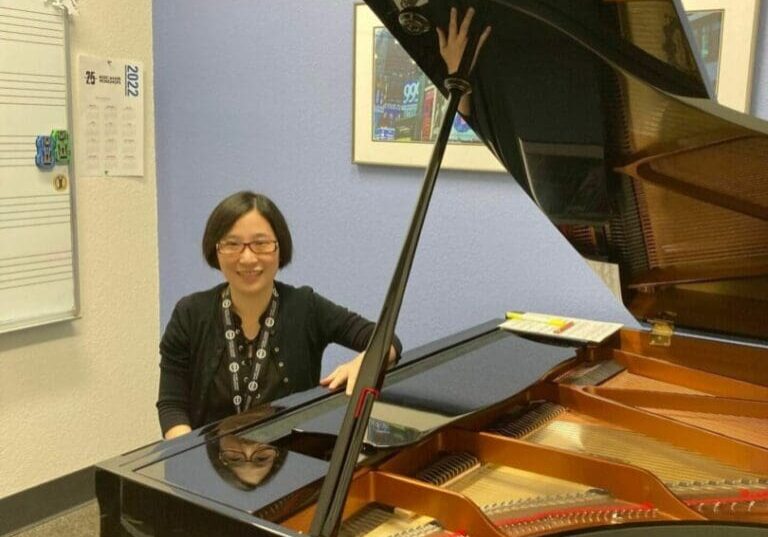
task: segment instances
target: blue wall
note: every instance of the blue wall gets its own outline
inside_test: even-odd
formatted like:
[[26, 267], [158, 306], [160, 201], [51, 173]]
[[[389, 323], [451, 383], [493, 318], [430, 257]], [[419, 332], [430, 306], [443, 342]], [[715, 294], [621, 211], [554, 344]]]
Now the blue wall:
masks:
[[[231, 0], [223, 4], [199, 0], [164, 0], [153, 3], [161, 306], [163, 325], [180, 296], [219, 283], [220, 275], [206, 266], [199, 251], [202, 232], [208, 213], [222, 197], [240, 188], [265, 192], [282, 207], [295, 238], [295, 260], [278, 278], [293, 284], [309, 284], [329, 298], [376, 319], [414, 206], [423, 171], [351, 164], [353, 9], [351, 0], [284, 0], [267, 4], [245, 0]], [[408, 349], [496, 317], [511, 308], [631, 323], [633, 319], [515, 184], [505, 175], [445, 171], [440, 175], [398, 325], [398, 333]], [[334, 349], [326, 365], [349, 355]], [[765, 76], [767, 58], [762, 53], [760, 76]], [[768, 111], [765, 98], [758, 104]]]

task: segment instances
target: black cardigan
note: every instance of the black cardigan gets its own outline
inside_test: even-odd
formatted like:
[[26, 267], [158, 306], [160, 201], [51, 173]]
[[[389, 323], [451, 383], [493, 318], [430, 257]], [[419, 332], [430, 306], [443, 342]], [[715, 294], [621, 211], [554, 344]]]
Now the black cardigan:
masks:
[[[186, 296], [177, 303], [160, 343], [160, 379], [157, 406], [161, 428], [164, 435], [174, 425], [187, 424], [194, 428], [204, 425], [209, 393], [214, 376], [225, 353], [223, 322], [221, 316], [221, 292], [226, 284], [221, 284], [211, 289]], [[279, 282], [274, 282], [281, 299], [274, 333], [270, 339], [270, 347], [279, 347], [280, 359], [285, 365], [285, 373], [289, 380], [290, 393], [306, 390], [319, 385], [322, 353], [330, 343], [336, 343], [358, 351], [364, 350], [374, 328], [374, 323], [330, 301], [307, 287], [298, 288]], [[396, 338], [394, 343], [399, 358], [401, 343]]]

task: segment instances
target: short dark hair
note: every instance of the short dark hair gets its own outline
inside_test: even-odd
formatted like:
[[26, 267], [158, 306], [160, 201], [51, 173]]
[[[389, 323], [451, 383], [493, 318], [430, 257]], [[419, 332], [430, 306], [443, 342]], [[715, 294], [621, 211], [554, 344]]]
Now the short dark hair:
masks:
[[255, 210], [267, 220], [275, 233], [278, 242], [279, 268], [283, 268], [289, 264], [292, 258], [292, 238], [286, 220], [281, 212], [271, 199], [264, 195], [248, 191], [242, 191], [231, 195], [220, 202], [212, 212], [208, 218], [203, 236], [202, 245], [203, 255], [209, 266], [216, 269], [220, 269], [217, 253], [216, 245], [229, 231], [233, 227], [237, 220], [250, 211]]

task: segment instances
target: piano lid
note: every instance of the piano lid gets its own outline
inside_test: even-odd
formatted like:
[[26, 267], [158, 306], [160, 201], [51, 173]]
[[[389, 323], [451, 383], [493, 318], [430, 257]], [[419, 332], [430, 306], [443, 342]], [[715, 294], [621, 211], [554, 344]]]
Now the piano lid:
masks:
[[[638, 319], [671, 318], [680, 327], [768, 340], [768, 123], [720, 106], [710, 98], [709, 84], [688, 41], [689, 31], [679, 1], [557, 0], [499, 0], [446, 2], [435, 0], [365, 0], [434, 83], [441, 88], [446, 72], [437, 47], [436, 26], [447, 27], [450, 6], [457, 5], [462, 13], [472, 4], [477, 12], [473, 24], [476, 30], [490, 24], [493, 28], [472, 76], [472, 128], [583, 257], [612, 264], [619, 271], [623, 302]], [[408, 34], [398, 21], [428, 21], [430, 29], [421, 35]]]

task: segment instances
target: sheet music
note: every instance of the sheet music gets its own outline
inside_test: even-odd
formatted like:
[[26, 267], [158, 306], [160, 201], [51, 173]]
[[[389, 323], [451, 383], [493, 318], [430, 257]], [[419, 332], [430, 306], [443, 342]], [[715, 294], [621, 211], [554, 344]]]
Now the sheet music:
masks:
[[568, 340], [591, 342], [599, 343], [620, 329], [624, 325], [617, 323], [610, 323], [570, 317], [557, 316], [527, 312], [507, 312], [507, 320], [501, 324], [500, 328], [512, 331]]
[[0, 0], [0, 304], [0, 332], [25, 326], [74, 316], [76, 312], [71, 178], [68, 165], [56, 165], [50, 170], [39, 169], [35, 163], [37, 135], [49, 135], [53, 129], [68, 130], [68, 98], [66, 48], [66, 20], [60, 12], [40, 1], [24, 0]]

